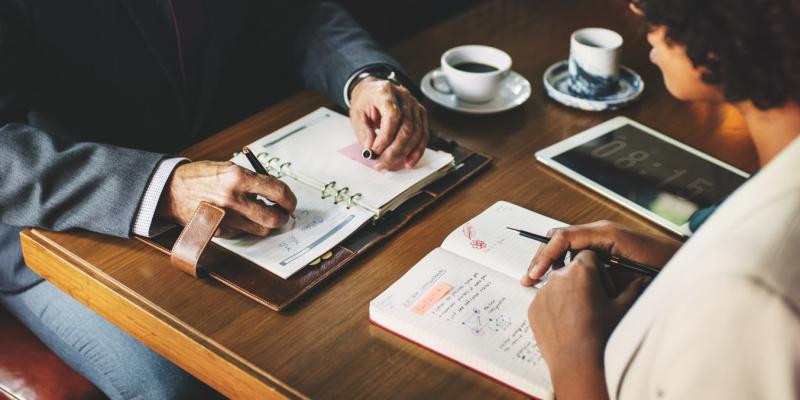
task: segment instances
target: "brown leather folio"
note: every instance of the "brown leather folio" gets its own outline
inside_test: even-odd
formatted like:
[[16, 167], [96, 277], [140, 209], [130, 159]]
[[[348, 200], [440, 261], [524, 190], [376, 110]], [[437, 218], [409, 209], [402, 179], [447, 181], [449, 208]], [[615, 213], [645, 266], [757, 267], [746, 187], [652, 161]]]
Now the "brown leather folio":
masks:
[[445, 175], [436, 180], [398, 207], [359, 229], [330, 251], [329, 257], [325, 257], [316, 265], [307, 265], [286, 280], [210, 241], [224, 215], [224, 210], [203, 202], [184, 229], [176, 228], [154, 238], [137, 238], [170, 256], [172, 265], [184, 272], [195, 277], [215, 280], [276, 311], [282, 310], [327, 278], [345, 266], [360, 253], [365, 251], [404, 226], [416, 215], [490, 164], [491, 158], [460, 146], [456, 143], [436, 138], [431, 140], [429, 147], [435, 150], [443, 150], [453, 155], [456, 166]]

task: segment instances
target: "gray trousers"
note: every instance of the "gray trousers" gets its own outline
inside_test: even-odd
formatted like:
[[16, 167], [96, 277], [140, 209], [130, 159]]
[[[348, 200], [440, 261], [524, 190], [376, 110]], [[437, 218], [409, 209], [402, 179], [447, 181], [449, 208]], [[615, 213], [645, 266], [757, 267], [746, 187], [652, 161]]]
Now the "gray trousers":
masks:
[[202, 399], [219, 397], [217, 393], [184, 371], [145, 346], [106, 320], [46, 281], [38, 284], [20, 293], [8, 295], [0, 294], [0, 303], [32, 330], [42, 341], [70, 366], [93, 383], [112, 399]]

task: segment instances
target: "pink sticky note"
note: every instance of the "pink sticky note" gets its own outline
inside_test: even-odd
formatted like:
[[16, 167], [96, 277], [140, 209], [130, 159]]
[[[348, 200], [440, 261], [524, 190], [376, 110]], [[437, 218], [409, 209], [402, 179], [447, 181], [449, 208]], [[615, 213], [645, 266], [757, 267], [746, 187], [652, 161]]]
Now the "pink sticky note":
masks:
[[412, 312], [418, 315], [423, 315], [432, 307], [448, 294], [453, 288], [452, 286], [446, 283], [439, 282], [412, 308]]
[[359, 143], [354, 143], [350, 145], [342, 148], [338, 150], [339, 153], [345, 156], [350, 159], [370, 168], [375, 170], [375, 165], [377, 164], [377, 160], [367, 159], [362, 156], [363, 148]]

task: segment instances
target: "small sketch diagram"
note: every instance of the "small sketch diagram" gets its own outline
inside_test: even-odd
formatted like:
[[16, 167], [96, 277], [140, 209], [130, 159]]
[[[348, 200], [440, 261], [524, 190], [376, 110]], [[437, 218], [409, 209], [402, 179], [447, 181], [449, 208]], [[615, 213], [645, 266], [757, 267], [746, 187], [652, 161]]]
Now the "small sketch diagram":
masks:
[[500, 332], [505, 330], [510, 327], [512, 322], [510, 317], [506, 315], [502, 315], [496, 316], [486, 315], [478, 308], [473, 308], [473, 309], [468, 318], [462, 322], [462, 325], [468, 327], [471, 333], [476, 336], [482, 336], [489, 330], [496, 332]]
[[521, 348], [517, 351], [516, 356], [519, 359], [530, 364], [535, 365], [542, 361], [542, 357], [537, 344], [533, 343], [527, 343]]
[[468, 223], [462, 228], [462, 232], [466, 239], [469, 240], [471, 247], [476, 250], [485, 250], [487, 246], [486, 242], [477, 238], [477, 234], [475, 229], [472, 225]]

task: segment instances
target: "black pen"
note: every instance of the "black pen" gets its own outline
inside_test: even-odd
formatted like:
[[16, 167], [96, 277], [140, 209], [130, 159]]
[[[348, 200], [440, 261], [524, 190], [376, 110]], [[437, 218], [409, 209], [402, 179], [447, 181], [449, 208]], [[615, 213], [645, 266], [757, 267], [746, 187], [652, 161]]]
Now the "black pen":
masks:
[[[615, 256], [608, 256], [603, 257], [602, 261], [612, 266], [617, 266], [643, 274], [654, 278], [660, 271], [658, 268], [619, 257]], [[550, 238], [548, 237], [525, 231], [509, 227], [507, 229], [517, 232], [521, 236], [535, 240], [545, 244], [550, 242]], [[573, 256], [577, 251], [571, 250], [570, 252]]]
[[[242, 152], [245, 156], [253, 168], [256, 173], [272, 177], [272, 176], [257, 158], [253, 152], [246, 146], [242, 148]], [[289, 213], [289, 215], [294, 221], [295, 217], [294, 213]], [[274, 201], [270, 200], [272, 203], [276, 203]]]
[[255, 172], [264, 175], [271, 176], [264, 166], [261, 163], [253, 153], [248, 147], [243, 147], [242, 151], [245, 156], [250, 163], [253, 168]]

